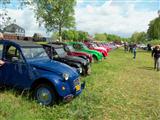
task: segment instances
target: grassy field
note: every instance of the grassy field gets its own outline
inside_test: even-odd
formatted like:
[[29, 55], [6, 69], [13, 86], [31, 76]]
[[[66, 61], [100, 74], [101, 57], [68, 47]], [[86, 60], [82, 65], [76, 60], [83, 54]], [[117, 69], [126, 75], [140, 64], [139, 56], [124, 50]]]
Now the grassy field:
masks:
[[57, 105], [53, 107], [44, 107], [37, 104], [33, 101], [27, 99], [27, 97], [15, 94], [15, 91], [9, 90], [0, 92], [0, 120], [93, 120], [155, 120], [160, 120], [160, 72], [154, 71], [153, 68], [153, 63], [150, 53], [142, 51], [138, 51], [136, 60], [132, 60], [132, 55], [129, 53], [125, 53], [120, 49], [111, 52], [109, 57], [102, 62], [98, 63], [92, 65], [92, 75], [81, 79], [86, 80], [86, 87], [82, 94], [69, 103]]

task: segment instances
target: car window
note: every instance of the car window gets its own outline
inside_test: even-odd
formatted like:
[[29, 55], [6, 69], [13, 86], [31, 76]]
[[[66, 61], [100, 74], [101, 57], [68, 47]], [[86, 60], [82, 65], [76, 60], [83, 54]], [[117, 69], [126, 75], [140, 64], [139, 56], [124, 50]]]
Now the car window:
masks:
[[49, 59], [49, 58], [46, 52], [43, 47], [22, 47], [21, 49], [25, 58], [27, 61], [39, 59]]
[[51, 47], [45, 47], [44, 45], [43, 49], [44, 48], [47, 54], [50, 58], [52, 58], [52, 54]]
[[52, 55], [55, 56], [57, 55], [57, 53], [53, 47], [52, 49]]
[[5, 59], [8, 61], [12, 61], [12, 58], [15, 57], [19, 60], [21, 60], [21, 58], [19, 50], [17, 50], [17, 48], [13, 46], [7, 46], [6, 48], [6, 52]]
[[72, 46], [76, 49], [82, 49], [81, 45], [79, 44], [75, 44]]
[[2, 43], [1, 45], [0, 43], [0, 59], [2, 59], [3, 47]]
[[67, 54], [64, 49], [63, 47], [61, 48], [56, 48], [55, 50], [58, 55], [58, 56], [63, 57], [67, 55]]
[[75, 50], [73, 46], [69, 45], [68, 46], [67, 45], [65, 49], [67, 50], [65, 51], [69, 51], [74, 52]]

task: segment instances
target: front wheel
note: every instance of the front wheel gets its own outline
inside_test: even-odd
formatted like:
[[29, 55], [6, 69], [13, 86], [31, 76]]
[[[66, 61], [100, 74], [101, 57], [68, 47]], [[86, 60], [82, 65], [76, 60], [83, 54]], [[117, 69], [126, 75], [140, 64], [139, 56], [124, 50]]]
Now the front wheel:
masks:
[[95, 56], [93, 56], [93, 62], [96, 63], [98, 62], [98, 58]]
[[38, 85], [35, 89], [33, 93], [33, 96], [36, 101], [42, 105], [49, 106], [50, 106], [54, 105], [57, 101], [57, 97], [56, 93], [54, 89], [51, 85], [43, 84], [39, 84], [41, 85]]

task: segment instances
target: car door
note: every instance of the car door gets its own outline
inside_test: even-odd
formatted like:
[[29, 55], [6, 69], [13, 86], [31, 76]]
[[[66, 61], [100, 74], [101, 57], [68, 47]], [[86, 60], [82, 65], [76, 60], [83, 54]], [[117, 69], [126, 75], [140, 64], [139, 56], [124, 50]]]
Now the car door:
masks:
[[4, 68], [2, 73], [5, 74], [4, 79], [5, 85], [11, 86], [16, 88], [20, 88], [24, 89], [29, 87], [30, 83], [28, 67], [27, 64], [26, 64], [24, 59], [23, 59], [21, 51], [16, 46], [12, 45], [6, 45], [5, 48], [5, 52], [4, 57], [5, 63]]

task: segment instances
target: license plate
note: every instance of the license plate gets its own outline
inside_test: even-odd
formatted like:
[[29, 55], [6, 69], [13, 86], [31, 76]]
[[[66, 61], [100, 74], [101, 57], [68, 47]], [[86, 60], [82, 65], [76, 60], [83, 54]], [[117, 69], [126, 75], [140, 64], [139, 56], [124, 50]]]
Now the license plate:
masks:
[[80, 85], [76, 85], [75, 87], [77, 92], [78, 91], [82, 88], [81, 87]]

